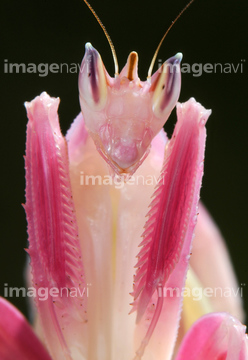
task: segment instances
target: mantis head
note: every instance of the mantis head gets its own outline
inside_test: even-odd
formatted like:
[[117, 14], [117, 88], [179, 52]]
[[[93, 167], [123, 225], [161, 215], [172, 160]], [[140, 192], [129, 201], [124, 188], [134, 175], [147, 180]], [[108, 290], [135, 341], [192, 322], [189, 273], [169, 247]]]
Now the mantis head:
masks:
[[141, 164], [148, 154], [152, 140], [162, 128], [167, 120], [178, 99], [181, 85], [180, 64], [182, 57], [181, 52], [170, 58], [150, 77], [145, 81], [140, 81], [137, 71], [138, 65], [138, 56], [137, 52], [131, 52], [122, 71], [113, 78], [109, 76], [105, 68], [100, 55], [91, 44], [87, 42], [86, 51], [81, 66], [79, 80], [80, 104], [86, 126], [99, 152], [117, 175], [132, 175]]

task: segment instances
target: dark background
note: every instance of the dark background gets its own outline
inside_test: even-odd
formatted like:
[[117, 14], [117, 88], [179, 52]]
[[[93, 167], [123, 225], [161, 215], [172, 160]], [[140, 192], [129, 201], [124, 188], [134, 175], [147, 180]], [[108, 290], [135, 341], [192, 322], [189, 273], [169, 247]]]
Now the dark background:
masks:
[[[80, 63], [84, 54], [84, 43], [90, 41], [101, 54], [107, 70], [113, 77], [114, 69], [110, 49], [101, 29], [82, 0], [63, 1], [51, 0], [35, 1], [28, 0], [16, 1], [1, 1], [0, 21], [1, 47], [0, 71], [1, 97], [1, 237], [0, 264], [0, 293], [3, 294], [4, 283], [18, 287], [23, 286], [23, 270], [25, 255], [23, 248], [27, 246], [26, 224], [24, 211], [21, 206], [24, 201], [24, 178], [23, 157], [25, 149], [26, 114], [23, 104], [25, 100], [29, 101], [45, 90], [51, 95], [62, 98], [59, 110], [62, 130], [65, 133], [71, 122], [80, 110], [78, 101], [77, 74], [50, 74], [44, 78], [36, 74], [4, 74], [4, 58], [10, 63]], [[202, 198], [219, 225], [229, 247], [240, 284], [246, 283], [244, 290], [246, 304], [248, 304], [247, 225], [248, 176], [247, 167], [247, 147], [248, 125], [247, 111], [248, 93], [247, 77], [248, 69], [247, 43], [248, 35], [247, 23], [248, 9], [247, 0], [232, 1], [222, 0], [195, 0], [194, 4], [187, 11], [170, 32], [159, 53], [159, 58], [165, 60], [181, 50], [185, 63], [232, 63], [236, 66], [244, 59], [243, 72], [227, 74], [204, 74], [198, 78], [188, 74], [183, 74], [180, 100], [185, 101], [192, 95], [207, 108], [212, 108], [213, 112], [207, 124], [208, 134]], [[138, 0], [134, 1], [92, 0], [92, 4], [108, 30], [115, 45], [121, 69], [130, 51], [135, 50], [139, 55], [139, 72], [141, 80], [145, 80], [150, 62], [158, 42], [171, 22], [186, 4], [186, 0], [156, 0], [152, 1]], [[11, 299], [22, 311], [26, 311], [25, 299]], [[174, 111], [166, 128], [170, 134], [176, 120]]]

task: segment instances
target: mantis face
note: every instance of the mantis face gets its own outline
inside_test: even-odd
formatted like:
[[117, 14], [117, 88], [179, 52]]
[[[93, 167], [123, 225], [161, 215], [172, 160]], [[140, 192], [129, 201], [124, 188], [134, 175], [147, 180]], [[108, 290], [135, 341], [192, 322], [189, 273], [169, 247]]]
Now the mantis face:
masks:
[[183, 55], [179, 53], [167, 60], [155, 74], [146, 81], [140, 81], [137, 71], [138, 57], [137, 52], [131, 52], [128, 58], [127, 63], [120, 73], [114, 78], [110, 77], [105, 68], [100, 55], [90, 44], [86, 43], [86, 51], [81, 66], [79, 80], [79, 88], [81, 109], [84, 116], [85, 124], [95, 143], [97, 149], [117, 175], [126, 174], [132, 175], [141, 164], [148, 154], [152, 140], [162, 128], [167, 120], [179, 97], [181, 83], [180, 64]]

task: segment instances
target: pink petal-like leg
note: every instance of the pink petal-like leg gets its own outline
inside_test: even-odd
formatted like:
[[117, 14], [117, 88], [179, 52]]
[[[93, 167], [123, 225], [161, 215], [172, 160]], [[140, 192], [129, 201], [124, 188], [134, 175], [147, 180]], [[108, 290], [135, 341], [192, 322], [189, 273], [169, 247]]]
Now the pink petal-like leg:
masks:
[[[136, 359], [140, 359], [155, 329], [165, 302], [163, 291], [171, 277], [175, 275], [177, 279], [174, 288], [181, 288], [186, 275], [194, 229], [196, 223], [198, 202], [202, 176], [206, 133], [205, 124], [210, 113], [192, 99], [186, 103], [178, 106], [178, 121], [166, 152], [164, 164], [158, 186], [154, 194], [143, 235], [142, 248], [139, 254], [138, 269], [135, 277], [134, 298], [134, 310], [137, 309], [137, 323], [139, 323], [150, 304], [157, 289], [158, 293], [155, 297], [157, 301], [155, 310], [145, 336], [137, 353]], [[179, 312], [180, 303], [173, 310]], [[174, 303], [178, 302], [175, 296]], [[171, 310], [167, 307], [166, 312]]]
[[241, 324], [238, 320], [227, 313], [212, 313], [202, 317], [194, 324], [185, 337], [183, 341], [178, 354], [175, 360], [207, 360], [211, 359], [222, 360], [248, 360], [248, 341], [247, 336], [245, 333], [246, 327]]
[[57, 112], [59, 99], [50, 98], [46, 93], [42, 93], [40, 97], [36, 97], [32, 102], [26, 104], [29, 121], [27, 127], [27, 140], [25, 161], [26, 165], [26, 203], [25, 207], [28, 223], [29, 245], [29, 252], [31, 259], [33, 285], [37, 291], [36, 303], [47, 345], [54, 359], [77, 359], [79, 354], [83, 355], [82, 338], [85, 333], [86, 313], [86, 301], [84, 271], [82, 263], [76, 218], [70, 185], [67, 145], [60, 131]]
[[24, 317], [16, 308], [3, 298], [0, 298], [0, 320], [1, 318], [0, 327], [0, 360], [12, 360], [14, 359], [19, 360], [51, 360], [51, 358], [39, 340], [34, 333], [32, 329]]

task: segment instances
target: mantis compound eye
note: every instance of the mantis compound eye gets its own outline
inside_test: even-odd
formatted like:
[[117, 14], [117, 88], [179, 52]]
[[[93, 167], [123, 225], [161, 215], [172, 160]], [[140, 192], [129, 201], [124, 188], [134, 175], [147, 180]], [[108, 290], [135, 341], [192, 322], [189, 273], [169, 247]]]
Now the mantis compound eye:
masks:
[[80, 68], [79, 82], [80, 98], [80, 103], [85, 102], [88, 106], [96, 111], [101, 110], [105, 106], [107, 98], [107, 82], [105, 74], [105, 69], [100, 55], [97, 50], [93, 48], [93, 47], [90, 43], [86, 43], [85, 48], [86, 52]]
[[150, 91], [153, 91], [152, 104], [154, 115], [158, 118], [162, 118], [167, 119], [175, 105], [178, 99], [180, 93], [181, 83], [180, 63], [182, 59], [182, 53], [178, 53], [173, 57], [169, 58], [152, 77], [151, 80], [152, 83]]

